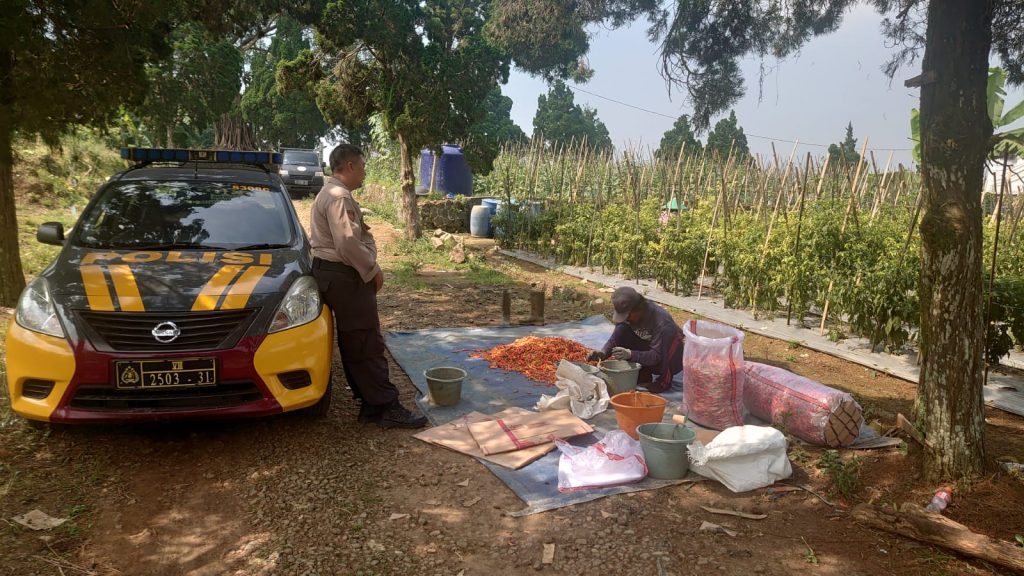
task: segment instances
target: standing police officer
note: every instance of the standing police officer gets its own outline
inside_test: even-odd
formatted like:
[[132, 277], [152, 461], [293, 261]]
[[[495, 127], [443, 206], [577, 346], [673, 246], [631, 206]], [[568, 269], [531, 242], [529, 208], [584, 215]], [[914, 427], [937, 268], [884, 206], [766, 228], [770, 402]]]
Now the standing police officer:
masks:
[[383, 284], [383, 274], [377, 263], [377, 251], [375, 241], [351, 192], [361, 187], [365, 178], [365, 159], [360, 149], [350, 144], [340, 144], [330, 154], [331, 175], [315, 198], [311, 211], [310, 238], [313, 250], [313, 272], [324, 300], [334, 313], [338, 345], [345, 375], [356, 399], [360, 401], [359, 422], [375, 423], [385, 428], [420, 428], [426, 424], [426, 417], [415, 415], [398, 402], [398, 390], [390, 380], [384, 342], [380, 326], [376, 296]]

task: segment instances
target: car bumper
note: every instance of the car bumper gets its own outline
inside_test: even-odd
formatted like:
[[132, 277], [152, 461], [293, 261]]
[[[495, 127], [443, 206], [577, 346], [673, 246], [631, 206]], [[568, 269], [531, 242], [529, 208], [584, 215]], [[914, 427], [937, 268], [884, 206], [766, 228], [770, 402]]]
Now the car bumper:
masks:
[[[179, 389], [119, 390], [114, 385], [113, 361], [183, 357], [182, 353], [166, 354], [111, 353], [99, 352], [86, 343], [80, 343], [73, 349], [67, 340], [31, 332], [12, 322], [7, 338], [8, 387], [12, 411], [28, 419], [63, 423], [110, 422], [257, 417], [299, 409], [315, 404], [327, 390], [332, 356], [332, 322], [329, 310], [325, 306], [317, 320], [302, 326], [265, 336], [243, 338], [233, 349], [184, 354], [189, 357], [213, 357], [217, 359], [218, 380], [215, 386]], [[40, 398], [48, 385], [51, 390]]]

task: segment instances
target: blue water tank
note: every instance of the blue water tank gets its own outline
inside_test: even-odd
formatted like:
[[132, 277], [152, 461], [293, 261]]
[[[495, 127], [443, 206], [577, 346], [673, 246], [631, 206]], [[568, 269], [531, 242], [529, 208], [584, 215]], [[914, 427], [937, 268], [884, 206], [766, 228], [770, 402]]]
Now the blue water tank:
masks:
[[[437, 158], [436, 171], [434, 164], [435, 154], [432, 150], [426, 149], [421, 151], [420, 176], [421, 185], [426, 189], [440, 192], [445, 194], [472, 195], [472, 175], [461, 149], [456, 145], [444, 144], [442, 148], [442, 152]], [[431, 187], [431, 178], [433, 174], [436, 179]]]

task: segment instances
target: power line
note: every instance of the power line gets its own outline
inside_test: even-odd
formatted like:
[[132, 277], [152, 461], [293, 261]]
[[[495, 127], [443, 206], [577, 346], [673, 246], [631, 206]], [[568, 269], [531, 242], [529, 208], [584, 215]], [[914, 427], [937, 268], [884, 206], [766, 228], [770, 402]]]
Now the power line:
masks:
[[[624, 106], [641, 111], [673, 120], [677, 120], [680, 116], [675, 116], [663, 113], [638, 106], [586, 90], [577, 86], [570, 86], [568, 88]], [[798, 141], [781, 138], [777, 138], [759, 135], [743, 131], [746, 136], [765, 140], [825, 148], [829, 148], [829, 145]], [[882, 151], [911, 151], [913, 148], [886, 148], [872, 147], [871, 150]]]

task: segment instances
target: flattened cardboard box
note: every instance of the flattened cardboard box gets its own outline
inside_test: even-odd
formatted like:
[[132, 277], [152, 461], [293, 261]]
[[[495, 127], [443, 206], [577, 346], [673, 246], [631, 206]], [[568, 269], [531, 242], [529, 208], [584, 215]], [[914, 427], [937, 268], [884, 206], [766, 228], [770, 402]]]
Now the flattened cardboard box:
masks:
[[472, 423], [467, 427], [485, 455], [490, 455], [521, 450], [550, 442], [552, 438], [565, 439], [590, 433], [594, 429], [581, 419], [575, 416], [568, 410], [555, 410], [536, 413], [529, 413], [500, 418], [493, 421]]
[[447, 423], [429, 429], [412, 436], [420, 440], [478, 458], [515, 470], [530, 464], [555, 448], [554, 444], [549, 442], [526, 449], [491, 455], [485, 455], [469, 431], [468, 424], [492, 420], [522, 414], [530, 414], [531, 412], [522, 408], [511, 407], [496, 414], [488, 415], [475, 411]]

